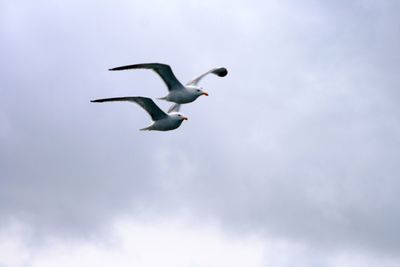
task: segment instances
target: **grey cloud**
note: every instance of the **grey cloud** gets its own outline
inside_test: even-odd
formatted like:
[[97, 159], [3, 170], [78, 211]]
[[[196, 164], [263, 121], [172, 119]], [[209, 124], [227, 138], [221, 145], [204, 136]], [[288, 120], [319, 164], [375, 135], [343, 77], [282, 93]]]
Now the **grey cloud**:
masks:
[[[123, 1], [117, 5], [105, 1], [95, 4], [73, 2], [43, 5], [40, 10], [32, 4], [3, 4], [2, 41], [0, 48], [7, 64], [2, 66], [0, 110], [0, 215], [3, 219], [13, 217], [28, 221], [35, 228], [52, 234], [85, 232], [107, 224], [115, 215], [127, 213], [137, 216], [162, 216], [187, 211], [196, 217], [219, 221], [226, 228], [236, 232], [252, 232], [303, 241], [319, 248], [362, 248], [372, 252], [398, 255], [399, 194], [398, 172], [399, 136], [397, 97], [398, 80], [396, 76], [399, 21], [394, 11], [398, 5], [393, 0], [382, 3], [337, 1], [323, 4], [316, 1], [254, 2], [233, 4], [224, 12], [219, 4], [215, 10], [208, 4], [188, 4], [185, 10], [178, 5], [164, 6], [164, 13], [146, 5]], [[225, 65], [231, 71], [225, 79], [209, 77], [202, 83], [212, 95], [182, 109], [191, 119], [177, 131], [165, 134], [137, 132], [149, 120], [138, 107], [126, 104], [93, 105], [88, 102], [92, 98], [125, 95], [147, 95], [157, 98], [165, 94], [164, 84], [152, 73], [147, 71], [110, 73], [105, 70], [120, 64], [152, 61], [169, 62], [179, 78], [188, 80], [211, 67]], [[159, 103], [166, 109], [168, 103]]]

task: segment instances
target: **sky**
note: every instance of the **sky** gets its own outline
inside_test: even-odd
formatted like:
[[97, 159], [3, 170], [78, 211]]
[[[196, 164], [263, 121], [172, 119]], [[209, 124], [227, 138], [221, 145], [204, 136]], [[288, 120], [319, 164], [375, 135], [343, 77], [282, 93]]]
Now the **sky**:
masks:
[[[308, 266], [337, 267], [400, 266], [400, 183], [398, 179], [400, 150], [399, 91], [400, 3], [396, 1], [344, 0], [332, 1], [300, 0], [234, 1], [132, 0], [110, 1], [2, 0], [0, 4], [0, 123], [0, 267], [71, 266], [212, 267], [230, 266], [271, 267]], [[137, 130], [150, 124], [150, 117], [139, 107], [129, 103], [91, 104], [90, 99], [123, 96], [163, 97], [168, 92], [158, 76], [149, 70], [109, 72], [109, 68], [128, 64], [158, 62], [170, 64], [179, 80], [185, 82], [214, 67], [225, 66], [230, 73], [225, 77], [208, 76], [200, 83], [210, 95], [182, 107], [181, 111], [189, 118], [179, 129], [168, 132], [144, 132]], [[160, 108], [167, 109], [171, 104], [156, 99]]]

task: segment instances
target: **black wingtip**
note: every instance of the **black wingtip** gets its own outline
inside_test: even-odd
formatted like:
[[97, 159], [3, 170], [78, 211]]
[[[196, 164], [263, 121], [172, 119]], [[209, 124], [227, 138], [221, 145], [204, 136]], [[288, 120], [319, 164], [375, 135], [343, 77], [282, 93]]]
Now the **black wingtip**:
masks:
[[225, 68], [221, 68], [218, 73], [217, 75], [220, 77], [225, 77], [228, 73], [227, 69]]
[[108, 69], [110, 71], [116, 71], [123, 70], [127, 69], [127, 66], [124, 66], [120, 67], [116, 67]]
[[115, 67], [110, 69], [108, 70], [110, 71], [117, 71], [131, 69], [135, 67], [137, 65], [128, 65], [126, 66]]
[[96, 100], [90, 100], [90, 102], [95, 103], [101, 102], [102, 101]]

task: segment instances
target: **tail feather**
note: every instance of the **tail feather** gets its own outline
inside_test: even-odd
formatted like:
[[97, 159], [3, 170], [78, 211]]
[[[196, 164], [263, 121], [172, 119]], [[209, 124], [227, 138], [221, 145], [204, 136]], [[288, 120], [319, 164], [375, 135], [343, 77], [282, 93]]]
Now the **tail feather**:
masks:
[[141, 129], [139, 130], [141, 131], [148, 131], [152, 130], [152, 125], [149, 126]]
[[165, 97], [157, 98], [159, 100], [167, 100], [167, 96], [163, 96]]

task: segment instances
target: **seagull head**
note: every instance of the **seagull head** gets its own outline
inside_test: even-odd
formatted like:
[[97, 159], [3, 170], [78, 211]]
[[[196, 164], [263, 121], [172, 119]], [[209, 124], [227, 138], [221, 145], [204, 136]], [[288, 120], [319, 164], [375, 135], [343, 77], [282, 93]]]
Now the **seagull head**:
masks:
[[175, 113], [170, 113], [170, 117], [174, 119], [182, 121], [184, 120], [188, 120], [188, 118], [181, 113], [177, 112], [173, 112]]
[[202, 87], [196, 86], [188, 86], [187, 88], [190, 92], [198, 97], [202, 95], [208, 96], [208, 93], [204, 91]]

